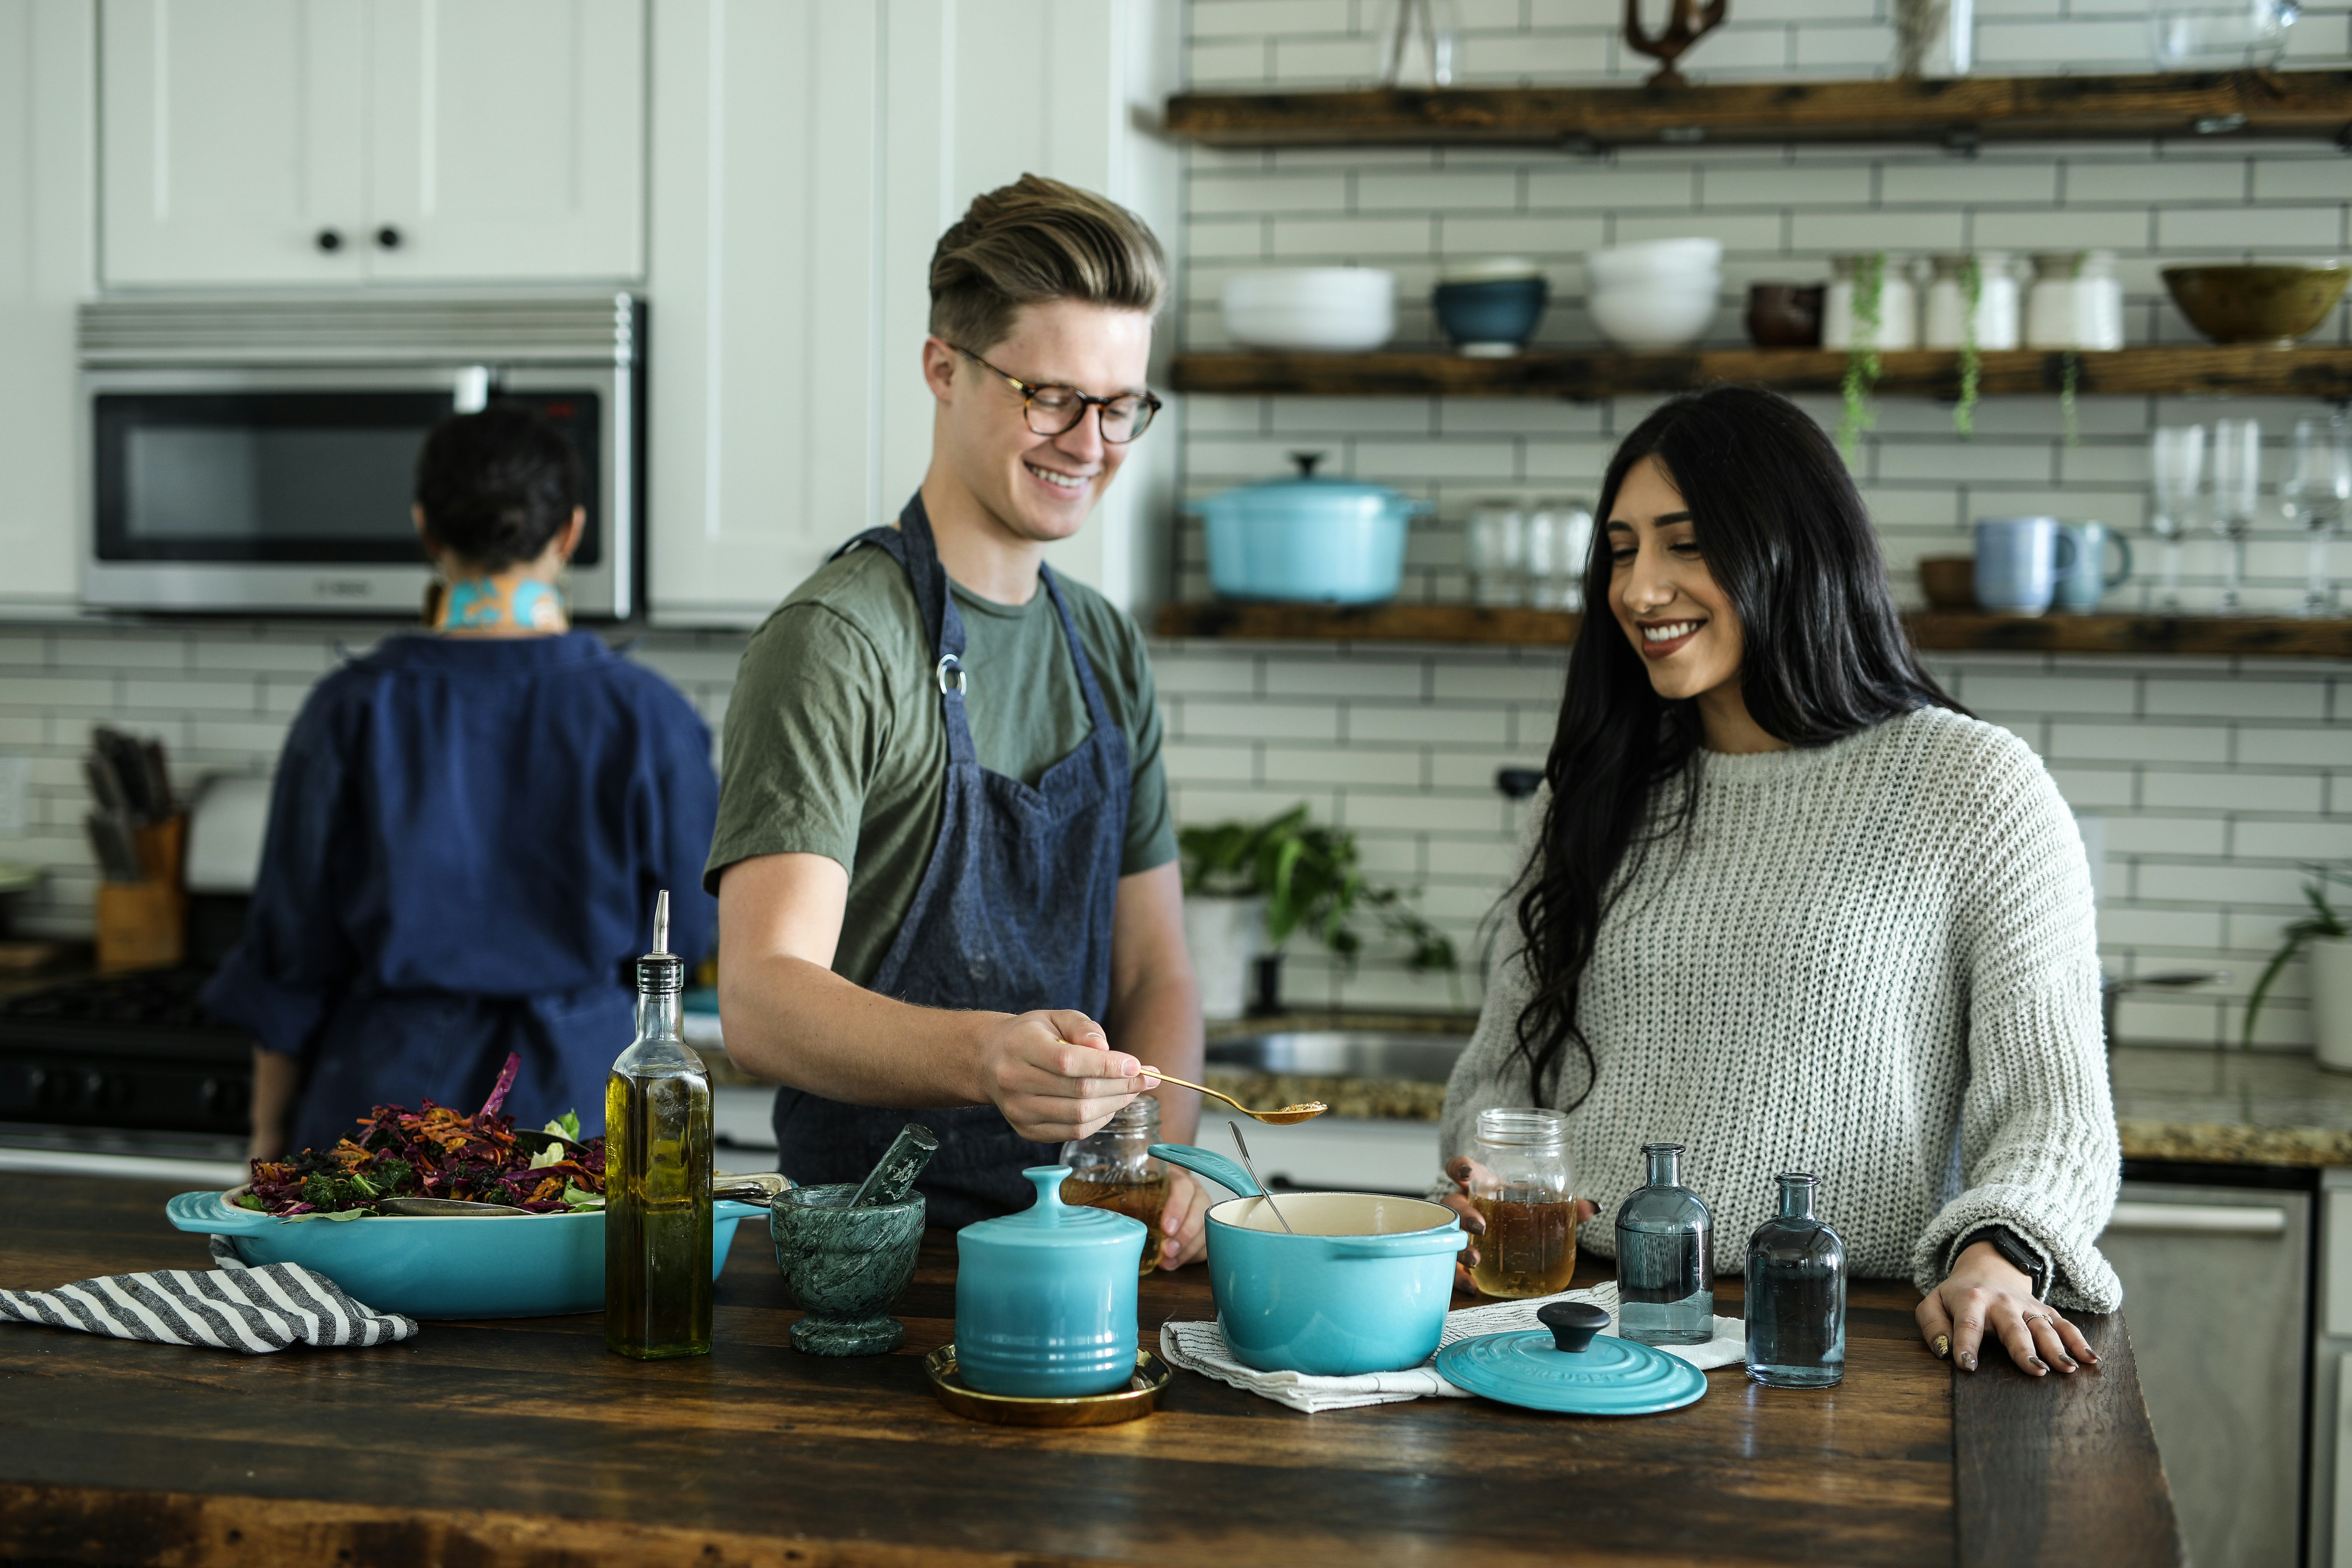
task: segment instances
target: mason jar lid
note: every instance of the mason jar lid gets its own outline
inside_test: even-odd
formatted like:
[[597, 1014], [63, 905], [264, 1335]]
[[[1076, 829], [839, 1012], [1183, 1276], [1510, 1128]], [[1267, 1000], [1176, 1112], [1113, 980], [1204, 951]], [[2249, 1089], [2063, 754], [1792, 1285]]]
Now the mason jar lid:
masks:
[[1117, 1111], [1102, 1131], [1158, 1131], [1161, 1120], [1160, 1101], [1155, 1094], [1141, 1094]]
[[1564, 1142], [1569, 1118], [1562, 1112], [1535, 1108], [1496, 1108], [1481, 1110], [1477, 1120], [1475, 1136], [1479, 1142], [1501, 1147], [1559, 1148]]

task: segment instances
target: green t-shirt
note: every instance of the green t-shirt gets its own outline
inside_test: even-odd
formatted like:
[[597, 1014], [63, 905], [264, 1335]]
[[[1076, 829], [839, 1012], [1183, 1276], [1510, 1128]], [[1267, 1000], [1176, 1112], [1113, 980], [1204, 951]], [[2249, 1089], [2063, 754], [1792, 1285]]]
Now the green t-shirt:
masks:
[[[721, 870], [748, 857], [796, 852], [825, 855], [851, 873], [835, 972], [860, 984], [869, 984], [907, 912], [937, 843], [944, 799], [947, 741], [930, 643], [904, 569], [883, 549], [867, 546], [826, 564], [793, 592], [748, 644], [724, 721], [720, 803], [704, 886], [716, 893]], [[966, 702], [978, 760], [983, 767], [1033, 784], [1090, 732], [1084, 699], [1053, 602], [1042, 585], [1024, 606], [1005, 606], [953, 588], [968, 636]], [[1133, 621], [1088, 587], [1057, 577], [1113, 720], [1129, 741], [1133, 784], [1120, 867], [1125, 876], [1175, 859], [1176, 845], [1160, 759], [1162, 731], [1148, 657]]]

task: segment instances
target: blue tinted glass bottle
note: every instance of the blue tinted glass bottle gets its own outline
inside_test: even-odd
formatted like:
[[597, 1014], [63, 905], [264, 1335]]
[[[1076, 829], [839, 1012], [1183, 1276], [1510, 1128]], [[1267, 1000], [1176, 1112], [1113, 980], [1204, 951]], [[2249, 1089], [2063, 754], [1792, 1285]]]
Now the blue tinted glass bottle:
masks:
[[1623, 1200], [1614, 1220], [1621, 1333], [1622, 1337], [1654, 1345], [1704, 1343], [1713, 1338], [1712, 1215], [1698, 1194], [1681, 1184], [1678, 1165], [1683, 1145], [1655, 1142], [1643, 1147], [1648, 1162], [1648, 1183]]
[[1794, 1173], [1779, 1176], [1779, 1214], [1754, 1231], [1745, 1265], [1747, 1366], [1748, 1378], [1769, 1386], [1815, 1388], [1834, 1385], [1842, 1380], [1845, 1348], [1846, 1260], [1843, 1238], [1812, 1212], [1817, 1177]]

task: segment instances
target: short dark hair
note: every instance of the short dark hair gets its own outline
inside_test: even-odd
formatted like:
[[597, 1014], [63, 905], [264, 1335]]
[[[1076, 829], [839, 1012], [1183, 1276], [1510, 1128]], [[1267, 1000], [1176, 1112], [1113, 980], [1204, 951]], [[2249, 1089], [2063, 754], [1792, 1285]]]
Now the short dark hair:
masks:
[[1014, 183], [981, 195], [939, 240], [929, 268], [930, 333], [965, 351], [982, 353], [1009, 337], [1019, 309], [1062, 299], [1156, 314], [1167, 290], [1167, 264], [1160, 241], [1139, 216], [1093, 192], [1026, 173]]
[[567, 437], [535, 409], [499, 402], [476, 413], [449, 416], [430, 431], [417, 461], [414, 493], [430, 539], [468, 563], [494, 572], [535, 558], [568, 526], [583, 489], [579, 460]]

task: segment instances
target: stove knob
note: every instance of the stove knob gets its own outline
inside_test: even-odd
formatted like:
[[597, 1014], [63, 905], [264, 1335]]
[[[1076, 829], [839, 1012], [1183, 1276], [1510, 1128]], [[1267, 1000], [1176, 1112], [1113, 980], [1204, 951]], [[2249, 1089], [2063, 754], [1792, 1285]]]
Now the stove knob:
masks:
[[87, 1069], [79, 1075], [79, 1093], [78, 1098], [82, 1104], [94, 1109], [106, 1105], [107, 1075], [95, 1069]]

